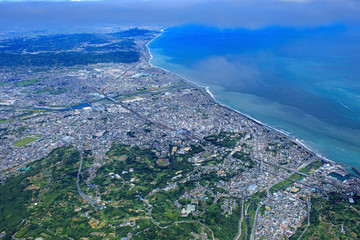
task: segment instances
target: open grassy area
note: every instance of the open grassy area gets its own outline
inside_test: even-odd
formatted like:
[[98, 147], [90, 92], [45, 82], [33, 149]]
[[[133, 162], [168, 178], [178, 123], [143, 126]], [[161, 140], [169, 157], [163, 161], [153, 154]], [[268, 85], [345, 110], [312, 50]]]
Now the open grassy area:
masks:
[[16, 86], [21, 87], [34, 85], [41, 81], [42, 80], [44, 79], [42, 78], [39, 78], [35, 79], [25, 80], [15, 83]]
[[303, 173], [310, 174], [316, 170], [324, 164], [319, 160], [317, 160], [315, 161], [308, 166], [305, 167], [300, 170], [299, 172]]
[[169, 162], [165, 159], [159, 159], [157, 162], [159, 166], [163, 166], [161, 167], [169, 165]]
[[272, 193], [277, 191], [284, 187], [285, 186], [292, 183], [293, 182], [289, 180], [285, 180], [275, 185], [270, 189], [270, 193], [272, 194]]
[[292, 175], [288, 178], [291, 180], [299, 181], [300, 180], [302, 176], [299, 174], [296, 173]]
[[29, 134], [26, 136], [30, 137], [34, 137], [39, 138], [43, 135], [39, 134]]
[[[292, 175], [287, 179], [291, 179], [289, 180], [285, 179], [285, 180], [275, 185], [270, 189], [270, 193], [272, 194], [272, 193], [282, 189], [282, 188], [287, 187], [293, 184], [293, 182], [294, 181], [301, 181], [301, 180], [303, 177], [299, 174], [296, 173]], [[294, 180], [292, 181], [290, 180]]]
[[14, 143], [15, 146], [20, 147], [35, 141], [39, 139], [39, 136], [42, 136], [40, 135], [30, 135], [26, 137], [19, 140]]

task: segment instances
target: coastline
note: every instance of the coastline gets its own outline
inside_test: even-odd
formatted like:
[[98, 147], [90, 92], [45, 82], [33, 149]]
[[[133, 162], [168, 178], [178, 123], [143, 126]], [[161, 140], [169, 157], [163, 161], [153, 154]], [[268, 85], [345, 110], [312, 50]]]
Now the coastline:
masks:
[[153, 65], [150, 61], [154, 58], [150, 50], [149, 44], [157, 38], [161, 36], [168, 27], [161, 29], [159, 34], [158, 34], [148, 42], [145, 44], [147, 55], [146, 59], [148, 64], [152, 67], [160, 69], [170, 74], [175, 75], [179, 77], [190, 86], [200, 90], [206, 95], [215, 103], [224, 108], [228, 109], [237, 113], [246, 118], [263, 127], [265, 127], [277, 132], [278, 133], [283, 135], [291, 141], [296, 144], [302, 147], [322, 160], [330, 164], [340, 166], [344, 168], [342, 163], [339, 163], [325, 157], [320, 153], [317, 152], [310, 147], [306, 145], [303, 140], [292, 136], [288, 133], [284, 131], [271, 126], [256, 119], [247, 114], [241, 112], [216, 100], [215, 95], [210, 91], [210, 87], [204, 86], [197, 83], [191, 81], [187, 78], [176, 73], [170, 71], [161, 67]]

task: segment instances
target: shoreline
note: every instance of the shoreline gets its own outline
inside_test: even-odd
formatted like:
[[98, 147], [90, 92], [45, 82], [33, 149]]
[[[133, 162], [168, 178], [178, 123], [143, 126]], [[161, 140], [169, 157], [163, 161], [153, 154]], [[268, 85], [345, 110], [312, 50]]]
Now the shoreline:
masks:
[[[346, 170], [343, 163], [339, 163], [325, 157], [322, 154], [315, 151], [300, 139], [292, 136], [288, 133], [284, 131], [271, 126], [256, 119], [247, 114], [241, 112], [216, 100], [215, 95], [210, 91], [210, 87], [204, 86], [194, 82], [179, 74], [170, 71], [161, 67], [153, 65], [150, 61], [153, 59], [153, 55], [151, 53], [149, 45], [152, 41], [161, 36], [168, 27], [161, 29], [159, 35], [158, 33], [155, 37], [145, 44], [147, 54], [148, 54], [147, 62], [151, 67], [157, 68], [162, 70], [168, 73], [173, 74], [179, 77], [184, 80], [187, 84], [201, 91], [209, 97], [212, 101], [220, 106], [235, 112], [246, 118], [263, 127], [265, 127], [285, 136], [291, 141], [307, 150], [308, 151], [325, 162], [335, 165], [340, 166], [350, 173], [348, 170]], [[349, 166], [350, 168], [353, 166]]]

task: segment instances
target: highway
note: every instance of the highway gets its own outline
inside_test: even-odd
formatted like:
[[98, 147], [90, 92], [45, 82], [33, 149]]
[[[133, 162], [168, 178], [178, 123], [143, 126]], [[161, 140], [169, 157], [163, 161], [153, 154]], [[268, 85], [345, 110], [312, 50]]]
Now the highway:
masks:
[[251, 235], [250, 239], [253, 240], [255, 240], [256, 239], [255, 234], [256, 227], [258, 215], [259, 211], [262, 206], [268, 202], [268, 199], [267, 199], [261, 204], [259, 204], [257, 208], [255, 213], [254, 218], [251, 234]]
[[148, 122], [161, 129], [166, 130], [176, 131], [176, 129], [171, 128], [163, 124], [155, 122], [143, 116], [137, 112], [127, 106], [120, 101], [118, 101], [115, 99], [109, 96], [107, 96], [105, 95], [107, 99], [108, 99], [113, 102], [119, 105], [132, 113], [138, 117]]
[[308, 209], [307, 210], [308, 221], [307, 226], [302, 233], [298, 239], [299, 240], [301, 239], [306, 232], [308, 228], [310, 225], [310, 217], [311, 207], [311, 203], [309, 199], [307, 202]]
[[241, 217], [238, 224], [238, 232], [235, 238], [234, 239], [234, 240], [238, 240], [240, 237], [242, 233], [241, 230], [241, 226], [243, 221], [244, 213], [244, 200], [242, 200], [242, 206], [241, 213]]
[[80, 187], [80, 176], [83, 163], [83, 154], [81, 150], [78, 150], [80, 154], [80, 164], [77, 175], [77, 179], [76, 183], [78, 192], [89, 204], [96, 208], [101, 209], [101, 206], [99, 205], [88, 197], [87, 195], [83, 193]]

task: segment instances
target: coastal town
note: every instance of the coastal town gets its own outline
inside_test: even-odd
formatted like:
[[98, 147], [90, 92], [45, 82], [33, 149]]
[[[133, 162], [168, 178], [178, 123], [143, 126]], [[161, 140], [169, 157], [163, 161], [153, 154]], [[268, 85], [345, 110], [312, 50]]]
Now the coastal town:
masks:
[[[125, 41], [131, 41], [130, 47], [126, 45], [127, 50], [139, 52], [139, 60], [130, 63], [108, 62], [82, 65], [42, 68], [10, 69], [3, 66], [0, 71], [0, 176], [1, 183], [6, 186], [8, 178], [28, 172], [31, 162], [45, 158], [57, 149], [71, 146], [80, 153], [77, 178], [77, 189], [81, 203], [74, 212], [90, 222], [94, 236], [122, 239], [145, 239], [152, 225], [164, 230], [178, 225], [197, 224], [192, 233], [192, 239], [222, 239], [221, 226], [210, 222], [209, 217], [213, 207], [225, 219], [236, 218], [235, 239], [282, 239], [291, 237], [310, 217], [310, 196], [336, 192], [352, 203], [354, 195], [360, 193], [359, 178], [350, 175], [344, 167], [314, 153], [295, 139], [217, 103], [206, 90], [186, 81], [179, 76], [153, 66], [149, 62], [151, 57], [146, 44], [160, 33], [156, 30], [150, 30], [140, 34], [111, 41], [108, 45]], [[129, 208], [126, 218], [104, 217], [96, 219], [97, 213], [91, 207], [108, 214], [106, 209]], [[124, 189], [133, 195], [119, 199], [114, 193], [118, 192], [125, 196]], [[117, 230], [106, 235], [102, 228]], [[105, 43], [93, 43], [91, 47], [102, 47]], [[53, 231], [59, 234], [60, 230]]]

